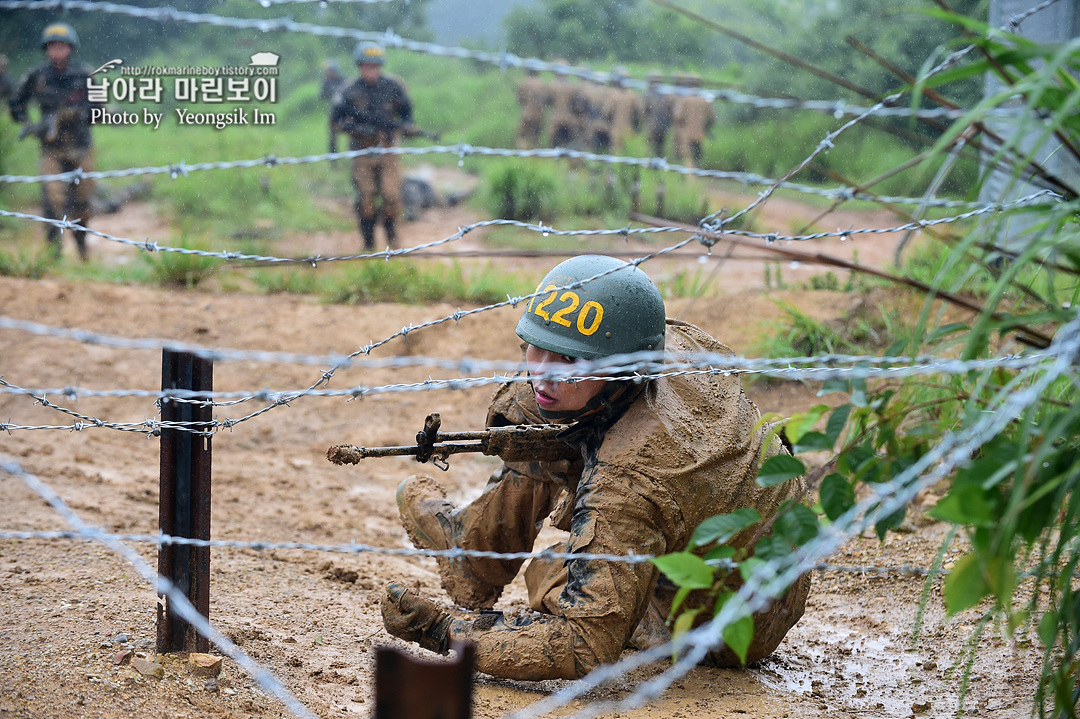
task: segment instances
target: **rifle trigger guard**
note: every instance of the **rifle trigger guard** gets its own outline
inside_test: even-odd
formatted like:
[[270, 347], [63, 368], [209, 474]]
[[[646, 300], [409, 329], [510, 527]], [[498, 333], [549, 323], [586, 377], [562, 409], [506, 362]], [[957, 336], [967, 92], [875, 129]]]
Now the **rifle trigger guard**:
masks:
[[445, 457], [443, 456], [432, 456], [431, 463], [436, 467], [443, 471], [448, 471], [449, 465]]

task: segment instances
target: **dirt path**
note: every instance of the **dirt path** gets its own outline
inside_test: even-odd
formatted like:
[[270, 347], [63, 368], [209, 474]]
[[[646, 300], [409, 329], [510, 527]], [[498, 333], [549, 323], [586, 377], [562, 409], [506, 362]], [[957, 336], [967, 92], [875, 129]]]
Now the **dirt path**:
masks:
[[[99, 545], [63, 540], [0, 539], [0, 717], [280, 717], [285, 711], [229, 661], [215, 684], [191, 675], [176, 657], [160, 658], [165, 678], [148, 677], [114, 659], [123, 648], [152, 654], [156, 595], [125, 563]], [[627, 717], [726, 717], [797, 718], [948, 716], [956, 712], [972, 615], [944, 618], [937, 586], [932, 589], [917, 640], [912, 633], [924, 584], [921, 577], [828, 570], [816, 575], [806, 615], [771, 658], [746, 671], [697, 668], [648, 707], [618, 714]], [[372, 395], [358, 401], [308, 396], [238, 424], [214, 437], [213, 535], [217, 539], [407, 547], [392, 498], [398, 482], [417, 467], [410, 459], [388, 459], [342, 469], [323, 459], [332, 443], [398, 444], [412, 437], [428, 411], [439, 410], [448, 430], [476, 427], [483, 417], [490, 391], [486, 390]], [[432, 560], [383, 555], [244, 549], [213, 550], [211, 621], [272, 672], [317, 716], [372, 715], [372, 649], [385, 643], [405, 647], [382, 631], [377, 598], [386, 581], [399, 580], [445, 602]], [[312, 353], [343, 353], [417, 323], [451, 314], [457, 306], [327, 306], [299, 296], [255, 296], [0, 278], [0, 315], [133, 338], [158, 337], [220, 347]], [[152, 535], [157, 529], [158, 442], [144, 433], [88, 427], [80, 431], [14, 430], [0, 436], [0, 455], [14, 459], [55, 489], [84, 519], [111, 532]], [[160, 383], [160, 353], [152, 350], [122, 350], [5, 330], [0, 335], [0, 375], [20, 388], [155, 389]], [[1041, 653], [1034, 638], [1005, 642], [1000, 627], [991, 627], [979, 641], [964, 710], [977, 716], [1024, 717], [1030, 711]], [[391, 342], [376, 354], [514, 359], [516, 311], [508, 309], [441, 325]], [[760, 264], [742, 278], [723, 272], [731, 297], [710, 302], [672, 302], [670, 309], [742, 351], [780, 309], [752, 278], [763, 276]], [[883, 542], [858, 537], [828, 561], [836, 565], [930, 565], [946, 529], [921, 513], [936, 498], [929, 493], [911, 513], [911, 525]], [[215, 370], [215, 390], [288, 390], [306, 388], [319, 378], [321, 367], [220, 361]], [[0, 529], [9, 531], [65, 530], [59, 516], [13, 476], [0, 477]], [[474, 716], [497, 717], [547, 696], [567, 682], [520, 683], [477, 677]], [[57, 405], [106, 422], [140, 422], [158, 412], [146, 398], [70, 397], [48, 396]], [[26, 396], [2, 394], [0, 418], [16, 426], [72, 425], [73, 418]], [[441, 477], [455, 502], [474, 496], [495, 464], [489, 458], [461, 457]], [[750, 388], [762, 412], [792, 413], [819, 402], [812, 388], [787, 384]], [[843, 293], [790, 291], [776, 294], [827, 320], [849, 312], [854, 298]], [[335, 372], [331, 388], [424, 380], [429, 371], [372, 369]], [[106, 231], [140, 238], [154, 233], [154, 218], [133, 207], [96, 225]], [[464, 219], [452, 210], [407, 227], [405, 245], [448, 234]], [[616, 699], [665, 668], [660, 662], [585, 696], [587, 702]], [[519, 578], [500, 602], [502, 610], [525, 607], [525, 592]], [[318, 238], [320, 252], [355, 243], [355, 236]], [[254, 406], [221, 407], [217, 419], [245, 417]], [[514, 264], [543, 271], [553, 263], [545, 259]], [[154, 565], [154, 547], [138, 543], [140, 554]]]

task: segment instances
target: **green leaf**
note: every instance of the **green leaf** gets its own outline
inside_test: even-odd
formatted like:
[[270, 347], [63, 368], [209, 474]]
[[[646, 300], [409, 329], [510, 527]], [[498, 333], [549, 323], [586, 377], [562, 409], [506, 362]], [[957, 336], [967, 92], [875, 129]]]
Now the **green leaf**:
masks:
[[752, 508], [743, 508], [731, 513], [713, 516], [701, 522], [695, 530], [690, 540], [690, 546], [696, 548], [715, 542], [723, 544], [729, 540], [741, 531], [761, 521], [762, 517], [758, 511]]
[[851, 409], [851, 405], [847, 404], [838, 407], [831, 413], [827, 422], [825, 434], [829, 439], [831, 445], [835, 444], [847, 423]]
[[854, 505], [855, 501], [854, 491], [852, 487], [843, 476], [837, 473], [831, 473], [822, 480], [820, 488], [820, 501], [827, 517], [831, 520], [835, 520]]
[[948, 614], [953, 615], [974, 606], [985, 597], [990, 594], [990, 587], [987, 583], [976, 555], [968, 554], [959, 559], [953, 566], [945, 580], [944, 589], [946, 607]]
[[957, 484], [930, 510], [929, 515], [936, 519], [957, 524], [981, 527], [993, 527], [996, 523], [996, 512], [990, 495], [994, 490], [985, 490], [973, 484]]
[[774, 533], [783, 537], [796, 546], [800, 546], [815, 537], [819, 530], [818, 518], [816, 514], [803, 504], [794, 504], [777, 516], [774, 526]]
[[747, 581], [757, 569], [765, 563], [765, 560], [755, 557], [751, 557], [740, 563], [739, 568], [740, 575], [743, 581]]
[[671, 608], [669, 614], [668, 621], [675, 617], [679, 608], [693, 589], [688, 587], [680, 587], [677, 591], [673, 599]]
[[763, 463], [756, 482], [763, 487], [771, 487], [800, 476], [806, 472], [805, 467], [802, 462], [794, 457], [784, 454], [772, 456]]
[[906, 506], [902, 508], [875, 523], [875, 531], [880, 541], [884, 539], [889, 529], [894, 529], [900, 526], [906, 514]]
[[712, 568], [707, 565], [701, 557], [688, 552], [677, 552], [649, 560], [656, 566], [677, 586], [693, 589], [705, 589], [712, 586], [714, 576]]
[[739, 658], [742, 663], [746, 663], [748, 652], [754, 633], [753, 616], [748, 616], [726, 626], [721, 633], [726, 644]]
[[1059, 614], [1055, 611], [1047, 611], [1039, 622], [1037, 630], [1039, 638], [1045, 647], [1053, 647], [1058, 633], [1059, 621]]
[[[722, 544], [712, 549], [704, 555], [704, 560], [712, 567], [715, 560], [727, 560], [732, 559], [736, 553], [736, 549], [726, 544]], [[721, 562], [715, 562], [718, 564]]]
[[[764, 537], [757, 542], [754, 549], [754, 558], [766, 561], [787, 556], [791, 553], [792, 549], [791, 543], [785, 538], [780, 536], [772, 535]], [[739, 566], [741, 570], [745, 563]]]
[[969, 330], [969, 325], [965, 323], [951, 323], [938, 328], [932, 333], [926, 341], [928, 343], [934, 343], [942, 338], [955, 333]]
[[793, 444], [797, 444], [802, 436], [810, 430], [829, 409], [829, 405], [819, 404], [804, 413], [796, 414], [789, 418], [785, 424], [785, 430], [789, 439]]
[[794, 442], [794, 452], [797, 453], [809, 451], [826, 451], [832, 449], [833, 443], [823, 432], [811, 431], [801, 436], [798, 442]]
[[694, 609], [685, 611], [677, 617], [673, 625], [673, 636], [678, 637], [684, 634], [692, 628], [693, 623], [697, 616], [704, 608], [699, 607]]
[[817, 392], [817, 396], [822, 396], [836, 392], [850, 392], [850, 384], [848, 380], [833, 378], [825, 381], [819, 391]]

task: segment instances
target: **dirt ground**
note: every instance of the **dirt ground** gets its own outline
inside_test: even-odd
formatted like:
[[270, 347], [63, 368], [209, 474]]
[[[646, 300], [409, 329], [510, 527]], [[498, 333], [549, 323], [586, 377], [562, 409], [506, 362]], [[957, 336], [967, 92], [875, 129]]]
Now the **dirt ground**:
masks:
[[[994, 624], [980, 637], [969, 677], [963, 673], [975, 616], [944, 617], [938, 584], [932, 585], [917, 638], [914, 633], [924, 578], [902, 574], [829, 570], [817, 573], [805, 616], [770, 658], [746, 670], [695, 669], [647, 707], [604, 716], [704, 718], [739, 716], [797, 718], [956, 716], [965, 683], [964, 713], [985, 717], [1024, 717], [1031, 711], [1042, 650], [1023, 632], [1009, 641]], [[180, 656], [154, 656], [156, 595], [129, 566], [103, 546], [74, 540], [0, 539], [0, 717], [281, 717], [288, 712], [229, 660], [215, 681], [190, 673]], [[214, 539], [331, 545], [351, 542], [392, 549], [410, 546], [398, 521], [393, 491], [418, 466], [409, 458], [374, 459], [346, 469], [325, 461], [326, 447], [343, 442], [366, 445], [408, 443], [429, 411], [440, 411], [447, 432], [480, 427], [491, 390], [375, 394], [361, 399], [305, 397], [219, 432], [213, 439], [213, 535]], [[445, 602], [432, 559], [370, 553], [346, 554], [294, 549], [213, 549], [210, 619], [320, 717], [372, 714], [374, 648], [384, 645], [407, 647], [383, 632], [377, 601], [385, 584], [394, 579]], [[305, 353], [347, 353], [370, 341], [454, 312], [457, 306], [323, 305], [308, 297], [252, 295], [0, 278], [0, 315], [130, 338], [165, 338], [216, 347]], [[15, 429], [0, 435], [0, 456], [11, 458], [56, 490], [85, 521], [120, 534], [151, 534], [157, 531], [158, 441], [144, 433], [92, 427], [80, 430]], [[8, 330], [0, 332], [0, 376], [22, 388], [157, 389], [160, 385], [160, 351], [118, 349]], [[842, 317], [859, 299], [839, 292], [764, 289], [762, 262], [732, 260], [719, 267], [717, 281], [727, 294], [706, 300], [670, 302], [668, 314], [695, 322], [742, 354], [781, 312], [773, 299], [783, 299], [822, 319]], [[505, 309], [426, 329], [389, 343], [373, 356], [416, 355], [516, 360], [515, 309]], [[853, 539], [828, 563], [847, 566], [930, 566], [948, 528], [924, 516], [936, 497], [929, 492], [909, 514], [911, 521], [883, 542], [867, 535]], [[303, 389], [318, 381], [322, 367], [223, 360], [214, 369], [218, 391]], [[59, 516], [16, 477], [1, 475], [0, 532], [65, 530]], [[549, 696], [570, 682], [521, 683], [476, 676], [474, 717], [499, 717]], [[68, 398], [53, 392], [51, 403], [108, 422], [139, 422], [158, 413], [145, 398]], [[24, 395], [2, 394], [0, 418], [11, 425], [71, 427], [73, 418]], [[439, 477], [456, 503], [475, 496], [497, 460], [459, 455]], [[763, 412], [790, 414], [818, 403], [814, 386], [758, 383], [748, 390]], [[93, 225], [117, 236], [155, 239], [164, 225], [146, 205], [135, 203]], [[434, 210], [404, 228], [404, 245], [445, 237], [474, 219], [464, 209]], [[352, 369], [335, 372], [329, 388], [423, 381], [433, 370]], [[819, 249], [849, 258], [855, 244], [861, 261], [885, 267], [899, 237], [884, 235], [868, 240], [820, 243]], [[358, 237], [346, 233], [284, 239], [279, 254], [355, 252]], [[586, 695], [561, 715], [592, 702], [619, 699], [667, 666], [660, 661]], [[762, 222], [783, 233], [815, 213], [778, 202]], [[892, 226], [894, 217], [851, 214], [822, 221], [817, 226]], [[128, 262], [136, 250], [94, 239], [95, 262]], [[527, 605], [520, 577], [496, 607], [509, 610]], [[240, 419], [260, 407], [252, 403], [218, 408], [216, 419]], [[556, 259], [506, 261], [540, 278]], [[645, 266], [655, 277], [699, 262], [683, 259]], [[156, 661], [164, 678], [140, 673], [131, 658]], [[786, 265], [785, 277], [792, 282], [822, 270]], [[153, 546], [132, 544], [153, 567], [157, 564]], [[40, 229], [31, 227], [25, 241], [40, 242]], [[467, 249], [482, 245], [482, 236], [470, 234]], [[947, 557], [960, 555], [959, 539]]]

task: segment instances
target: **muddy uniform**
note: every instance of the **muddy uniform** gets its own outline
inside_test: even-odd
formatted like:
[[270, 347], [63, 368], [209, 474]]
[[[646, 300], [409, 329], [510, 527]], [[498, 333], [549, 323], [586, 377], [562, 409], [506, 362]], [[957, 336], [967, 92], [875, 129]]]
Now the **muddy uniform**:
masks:
[[704, 98], [697, 96], [684, 96], [678, 98], [675, 104], [673, 115], [675, 151], [680, 162], [689, 166], [696, 167], [700, 166], [702, 154], [702, 143], [705, 136], [712, 128], [716, 118], [713, 104]]
[[671, 96], [663, 95], [648, 90], [643, 99], [643, 112], [645, 120], [646, 131], [650, 146], [655, 157], [664, 157], [666, 137], [672, 123], [673, 109], [673, 101]]
[[549, 133], [549, 140], [552, 147], [580, 148], [584, 135], [589, 112], [589, 103], [579, 84], [567, 82], [565, 78], [561, 77], [550, 85], [552, 104]]
[[516, 95], [518, 103], [521, 107], [521, 114], [517, 134], [517, 145], [519, 149], [532, 149], [538, 147], [544, 120], [545, 111], [551, 104], [551, 96], [549, 84], [537, 76], [529, 75], [521, 81], [517, 88]]
[[[453, 513], [462, 548], [506, 552], [531, 551], [544, 518], [551, 514], [554, 525], [570, 532], [568, 543], [551, 549], [567, 553], [659, 555], [686, 549], [695, 527], [706, 518], [750, 506], [770, 518], [781, 503], [802, 489], [800, 480], [764, 489], [755, 481], [767, 428], [754, 429], [760, 415], [735, 377], [688, 375], [657, 379], [632, 388], [609, 409], [574, 429], [569, 441], [582, 449], [583, 460], [503, 464], [477, 500]], [[493, 676], [524, 680], [582, 677], [597, 666], [615, 661], [625, 647], [642, 648], [667, 640], [665, 622], [676, 590], [651, 563], [635, 564], [589, 560], [554, 562], [533, 560], [524, 572], [531, 606], [538, 614], [510, 619], [493, 612], [472, 621], [452, 620], [448, 638], [476, 643], [476, 668]], [[444, 586], [457, 604], [474, 608], [491, 607], [523, 562], [478, 558], [439, 560]], [[755, 635], [747, 659], [752, 662], [769, 655], [803, 613], [810, 578], [804, 575], [783, 598], [754, 616]], [[499, 389], [488, 412], [488, 426], [542, 422], [531, 387], [520, 383]], [[666, 352], [731, 352], [694, 325], [668, 320]], [[711, 664], [738, 665], [738, 658], [725, 647], [709, 656]], [[754, 532], [752, 527], [729, 542], [734, 547], [746, 546]], [[774, 437], [765, 455], [784, 451]], [[696, 607], [703, 601], [693, 593], [683, 606]]]
[[[38, 136], [41, 144], [39, 174], [58, 174], [79, 169], [90, 172], [94, 169], [90, 124], [92, 105], [88, 99], [87, 84], [90, 68], [71, 60], [62, 72], [48, 63], [30, 71], [11, 100], [10, 106], [13, 119], [20, 124], [29, 120], [29, 103], [36, 100], [41, 113]], [[91, 202], [94, 186], [91, 179], [81, 179], [77, 184], [58, 180], [43, 183], [43, 215], [51, 219], [69, 218], [85, 226], [92, 217]], [[50, 225], [45, 232], [55, 254], [60, 252], [61, 229]], [[87, 255], [84, 230], [74, 232], [80, 255], [85, 259]]]
[[[396, 146], [400, 129], [412, 126], [412, 104], [402, 83], [396, 79], [383, 74], [370, 84], [359, 78], [344, 88], [336, 97], [331, 112], [331, 124], [350, 136], [349, 150]], [[393, 154], [379, 154], [354, 157], [352, 164], [352, 180], [358, 194], [356, 207], [366, 248], [372, 249], [377, 210], [375, 196], [382, 196], [382, 211], [389, 244], [394, 245], [394, 224], [401, 212], [401, 192], [402, 180], [399, 155]]]

